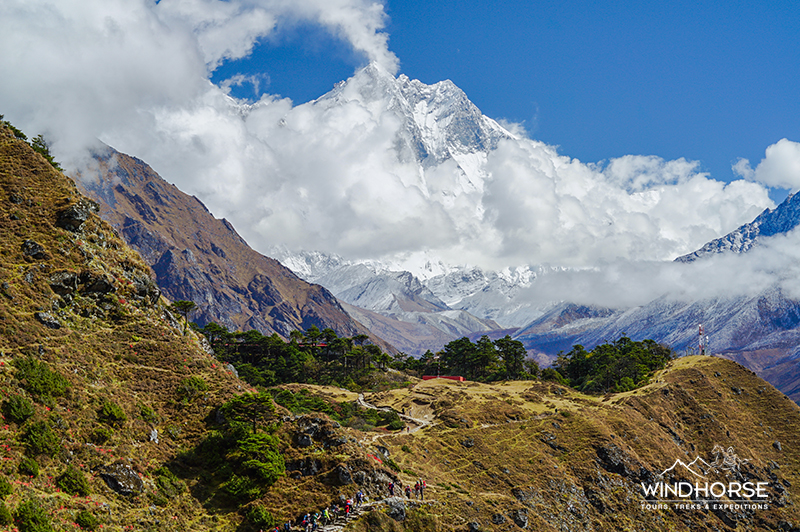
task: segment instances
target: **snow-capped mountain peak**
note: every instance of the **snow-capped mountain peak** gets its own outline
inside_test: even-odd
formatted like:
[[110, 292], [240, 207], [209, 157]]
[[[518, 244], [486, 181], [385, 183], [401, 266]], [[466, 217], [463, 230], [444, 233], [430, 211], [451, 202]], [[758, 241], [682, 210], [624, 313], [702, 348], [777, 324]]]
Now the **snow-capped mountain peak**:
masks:
[[479, 166], [475, 156], [495, 148], [500, 140], [517, 138], [493, 120], [483, 115], [480, 111], [455, 84], [448, 80], [429, 85], [402, 75], [396, 78], [377, 63], [371, 63], [349, 79], [336, 85], [333, 90], [314, 101], [313, 105], [332, 106], [351, 101], [358, 101], [368, 109], [376, 107], [373, 114], [378, 115], [378, 111], [390, 110], [401, 122], [395, 146], [401, 161], [415, 161], [425, 167], [436, 165], [453, 158], [472, 183], [478, 178]]

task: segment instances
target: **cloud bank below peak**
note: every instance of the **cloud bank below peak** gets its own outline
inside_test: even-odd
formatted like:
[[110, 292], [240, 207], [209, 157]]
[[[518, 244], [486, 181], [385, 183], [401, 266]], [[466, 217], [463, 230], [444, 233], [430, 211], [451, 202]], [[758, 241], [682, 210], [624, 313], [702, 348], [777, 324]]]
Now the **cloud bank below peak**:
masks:
[[[582, 268], [619, 261], [661, 261], [682, 255], [752, 219], [773, 204], [763, 183], [773, 186], [784, 181], [758, 176], [760, 164], [751, 177], [725, 184], [700, 171], [698, 162], [629, 155], [598, 164], [587, 164], [559, 153], [555, 147], [525, 138], [503, 140], [490, 152], [425, 166], [397, 154], [403, 121], [389, 101], [380, 98], [348, 97], [359, 90], [345, 91], [335, 106], [317, 101], [300, 105], [269, 95], [250, 105], [230, 98], [225, 87], [209, 82], [210, 72], [223, 62], [247, 56], [255, 43], [297, 20], [322, 25], [390, 75], [397, 72], [398, 60], [388, 48], [383, 4], [365, 0], [162, 0], [157, 3], [145, 0], [14, 0], [0, 4], [0, 44], [19, 53], [0, 55], [0, 101], [7, 118], [27, 131], [49, 135], [57, 158], [77, 166], [84, 148], [98, 139], [150, 163], [161, 175], [188, 193], [197, 195], [217, 216], [229, 218], [252, 246], [265, 252], [276, 245], [325, 251], [356, 259], [429, 255], [454, 264], [472, 264], [495, 269], [527, 263]], [[766, 161], [791, 152], [780, 141]]]

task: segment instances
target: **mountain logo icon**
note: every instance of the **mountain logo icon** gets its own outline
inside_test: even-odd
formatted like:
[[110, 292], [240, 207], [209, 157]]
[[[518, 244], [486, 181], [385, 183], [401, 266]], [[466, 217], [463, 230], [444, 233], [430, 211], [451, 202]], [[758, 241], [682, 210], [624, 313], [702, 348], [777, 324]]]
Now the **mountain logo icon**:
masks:
[[734, 473], [738, 472], [741, 466], [750, 461], [740, 459], [732, 447], [725, 448], [718, 444], [714, 446], [711, 454], [715, 457], [711, 464], [699, 456], [687, 464], [680, 459], [676, 459], [674, 463], [668, 468], [661, 472], [660, 477], [664, 476], [669, 472], [674, 470], [679, 466], [697, 477], [704, 478], [711, 472], [719, 473], [723, 472]]

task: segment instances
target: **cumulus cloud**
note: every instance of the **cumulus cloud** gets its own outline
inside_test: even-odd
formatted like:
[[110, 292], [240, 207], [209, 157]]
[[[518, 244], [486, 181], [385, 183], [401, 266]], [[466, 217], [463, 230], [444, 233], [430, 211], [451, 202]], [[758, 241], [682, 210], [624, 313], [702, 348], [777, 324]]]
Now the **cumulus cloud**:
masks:
[[[49, 133], [57, 156], [76, 165], [82, 148], [97, 138], [152, 165], [163, 177], [202, 199], [216, 215], [228, 217], [253, 247], [264, 252], [275, 245], [335, 252], [350, 258], [396, 258], [424, 253], [454, 263], [497, 268], [526, 264], [547, 264], [583, 269], [584, 275], [606, 275], [621, 280], [637, 278], [625, 265], [630, 261], [660, 261], [684, 254], [752, 219], [765, 208], [773, 206], [763, 185], [746, 179], [725, 184], [700, 171], [696, 162], [630, 155], [599, 164], [586, 164], [559, 153], [555, 147], [524, 138], [522, 128], [506, 124], [519, 138], [506, 140], [487, 155], [421, 167], [413, 160], [400, 154], [398, 131], [405, 125], [395, 101], [383, 98], [382, 85], [351, 81], [333, 97], [299, 105], [270, 95], [248, 105], [227, 95], [230, 85], [249, 81], [237, 76], [216, 87], [208, 74], [222, 62], [246, 56], [256, 42], [281, 30], [282, 25], [302, 20], [319, 24], [351, 44], [354, 50], [381, 65], [388, 75], [397, 71], [397, 59], [388, 49], [383, 5], [367, 0], [133, 0], [14, 0], [0, 4], [0, 45], [17, 52], [0, 55], [0, 104], [9, 120], [29, 131]], [[789, 166], [794, 143], [780, 141], [758, 168], [754, 175], [774, 176]], [[608, 270], [585, 270], [602, 263], [611, 265]], [[671, 277], [667, 267], [658, 275]]]
[[747, 159], [740, 158], [732, 167], [734, 173], [746, 179], [759, 182], [770, 187], [789, 189], [795, 191], [800, 188], [800, 143], [794, 142], [785, 138], [766, 148], [765, 156], [754, 170]]
[[197, 103], [213, 90], [207, 77], [221, 62], [246, 56], [258, 40], [279, 31], [279, 22], [303, 19], [318, 23], [350, 44], [366, 60], [377, 61], [394, 72], [398, 59], [387, 49], [387, 35], [379, 31], [386, 20], [382, 4], [363, 0], [163, 0], [157, 3], [150, 0], [11, 0], [0, 3], [0, 45], [5, 52], [0, 57], [0, 102], [7, 117], [27, 130], [45, 133], [54, 141], [53, 152], [64, 160], [109, 131], [124, 126], [143, 132], [153, 124], [152, 116], [162, 109], [176, 110]]

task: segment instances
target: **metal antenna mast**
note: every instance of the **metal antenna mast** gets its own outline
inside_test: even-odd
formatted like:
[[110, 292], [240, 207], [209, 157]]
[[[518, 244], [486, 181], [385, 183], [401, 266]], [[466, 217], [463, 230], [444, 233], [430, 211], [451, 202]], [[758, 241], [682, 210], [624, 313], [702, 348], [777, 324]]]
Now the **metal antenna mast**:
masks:
[[704, 328], [702, 324], [699, 325], [698, 350], [698, 355], [707, 355], [706, 351], [708, 347], [709, 341], [708, 337], [705, 333]]

